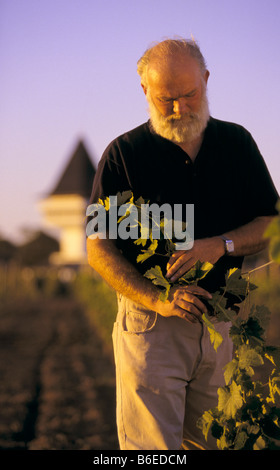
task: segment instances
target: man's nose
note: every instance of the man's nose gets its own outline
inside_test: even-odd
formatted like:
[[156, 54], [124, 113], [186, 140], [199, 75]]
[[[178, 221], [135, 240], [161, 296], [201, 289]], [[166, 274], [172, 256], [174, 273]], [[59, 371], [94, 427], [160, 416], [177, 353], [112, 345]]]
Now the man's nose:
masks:
[[187, 107], [186, 103], [185, 103], [183, 98], [179, 98], [179, 99], [173, 101], [173, 112], [176, 114], [183, 114], [187, 111]]

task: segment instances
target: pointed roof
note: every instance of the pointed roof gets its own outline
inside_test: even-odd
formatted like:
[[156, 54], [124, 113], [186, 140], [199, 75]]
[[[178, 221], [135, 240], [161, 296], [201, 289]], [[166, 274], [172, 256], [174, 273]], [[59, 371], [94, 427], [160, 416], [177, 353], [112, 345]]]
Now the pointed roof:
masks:
[[91, 193], [93, 180], [96, 171], [83, 142], [80, 140], [77, 145], [75, 150], [66, 167], [56, 185], [49, 195], [56, 195], [77, 194], [89, 199]]

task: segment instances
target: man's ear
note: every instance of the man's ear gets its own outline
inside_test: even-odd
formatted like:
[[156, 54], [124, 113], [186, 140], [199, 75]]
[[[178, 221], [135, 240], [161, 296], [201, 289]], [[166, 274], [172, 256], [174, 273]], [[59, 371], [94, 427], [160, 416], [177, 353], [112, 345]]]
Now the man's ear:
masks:
[[141, 86], [146, 96], [147, 92], [147, 86], [145, 86], [141, 81]]
[[210, 76], [210, 73], [207, 69], [204, 75], [204, 79], [206, 84], [207, 84], [209, 76]]

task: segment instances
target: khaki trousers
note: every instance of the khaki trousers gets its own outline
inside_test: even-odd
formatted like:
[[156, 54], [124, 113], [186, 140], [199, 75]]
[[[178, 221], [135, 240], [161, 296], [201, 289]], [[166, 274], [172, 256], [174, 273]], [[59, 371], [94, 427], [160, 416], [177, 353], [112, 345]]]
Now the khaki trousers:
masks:
[[113, 332], [113, 340], [116, 368], [117, 400], [117, 424], [120, 450], [145, 450], [216, 449], [216, 440], [209, 435], [207, 443], [202, 433], [196, 426], [197, 419], [206, 411], [217, 405], [217, 389], [224, 384], [223, 367], [232, 360], [232, 343], [228, 335], [230, 323], [216, 323], [215, 327], [222, 335], [224, 340], [216, 353], [210, 341], [208, 331], [202, 323], [191, 324], [178, 317], [164, 317], [137, 304], [124, 297], [119, 296], [119, 308]]

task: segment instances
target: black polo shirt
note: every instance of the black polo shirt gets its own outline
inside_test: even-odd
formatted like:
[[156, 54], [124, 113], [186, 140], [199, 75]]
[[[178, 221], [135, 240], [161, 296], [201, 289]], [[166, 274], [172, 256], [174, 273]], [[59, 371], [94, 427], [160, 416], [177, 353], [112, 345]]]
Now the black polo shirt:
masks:
[[[97, 202], [98, 198], [103, 198], [130, 189], [136, 197], [142, 196], [152, 203], [187, 204], [194, 204], [194, 235], [195, 239], [219, 235], [248, 223], [258, 216], [273, 215], [277, 213], [275, 207], [278, 195], [264, 161], [250, 133], [239, 125], [210, 118], [201, 148], [194, 162], [189, 157], [179, 146], [154, 133], [149, 121], [115, 139], [106, 149], [99, 163], [95, 179], [90, 203]], [[215, 268], [207, 277], [207, 282], [203, 284], [211, 291], [215, 291], [224, 279], [225, 272], [232, 267], [241, 267], [243, 258], [225, 256], [220, 259]], [[142, 273], [152, 264], [160, 264], [165, 269], [166, 261], [163, 257], [151, 259], [140, 265], [135, 262], [139, 249], [130, 241], [124, 242], [119, 239], [119, 246], [125, 255]]]

